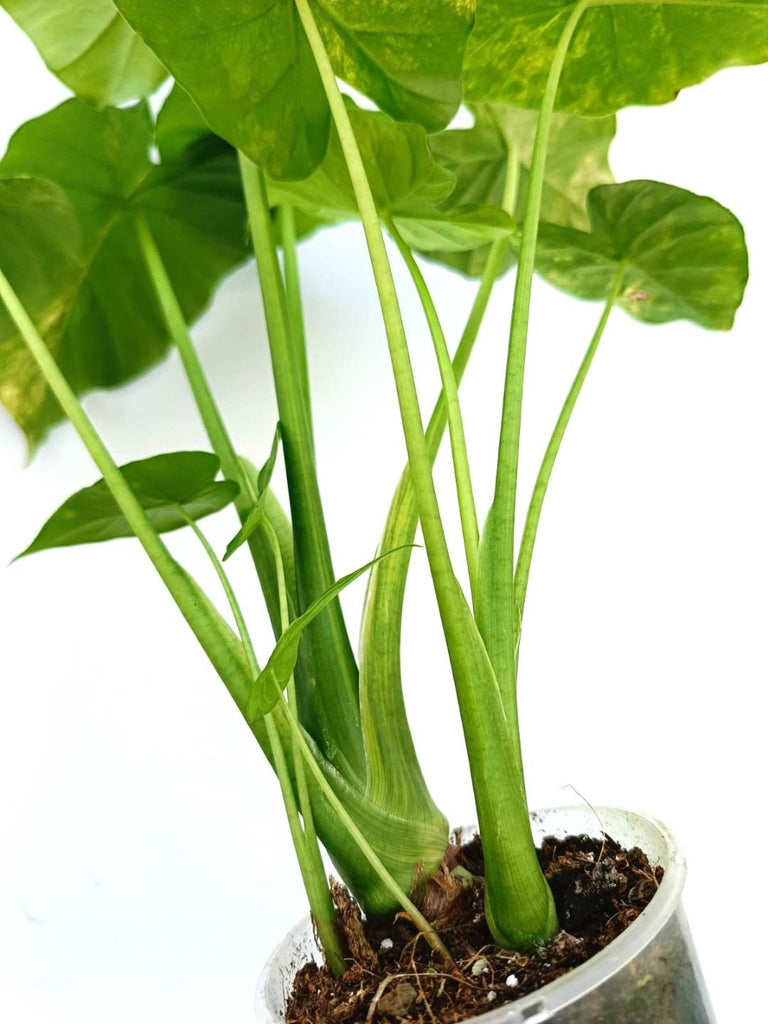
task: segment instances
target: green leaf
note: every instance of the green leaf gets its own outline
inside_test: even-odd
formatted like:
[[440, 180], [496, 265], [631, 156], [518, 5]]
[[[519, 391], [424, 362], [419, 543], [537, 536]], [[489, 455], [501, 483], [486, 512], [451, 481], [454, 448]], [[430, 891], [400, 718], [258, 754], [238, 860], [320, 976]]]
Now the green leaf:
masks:
[[[277, 178], [305, 178], [321, 162], [327, 145], [330, 119], [328, 107], [310, 48], [291, 0], [166, 0], [117, 0], [118, 8], [197, 103], [212, 129]], [[418, 121], [433, 131], [446, 125], [461, 101], [461, 60], [472, 21], [472, 5], [466, 0], [348, 0], [315, 0], [312, 10], [338, 73], [395, 117]]]
[[[157, 532], [168, 532], [188, 525], [187, 517], [196, 521], [222, 509], [236, 499], [239, 488], [234, 482], [214, 480], [221, 466], [216, 455], [204, 452], [178, 452], [160, 455], [126, 464], [120, 470]], [[47, 521], [35, 539], [20, 557], [51, 548], [99, 542], [122, 537], [133, 537], [134, 533], [103, 479], [68, 498]]]
[[222, 561], [226, 562], [241, 546], [247, 542], [264, 520], [265, 516], [265, 510], [262, 503], [258, 502], [251, 510], [248, 514], [246, 520], [233, 538], [227, 545]]
[[271, 448], [270, 453], [266, 462], [259, 472], [257, 480], [257, 489], [260, 499], [265, 494], [270, 485], [278, 453], [281, 437], [281, 431], [279, 422], [276, 427]]
[[[397, 122], [382, 112], [360, 110], [347, 98], [349, 113], [377, 207], [383, 213], [394, 213], [406, 205], [416, 203], [438, 203], [446, 199], [453, 189], [454, 181], [452, 174], [439, 166], [429, 151], [426, 132], [419, 125]], [[312, 175], [303, 180], [292, 182], [269, 181], [270, 205], [289, 203], [319, 218], [331, 221], [357, 217], [357, 204], [339, 139], [334, 129], [324, 161]]]
[[[175, 84], [158, 114], [155, 139], [161, 158], [165, 161], [177, 160], [187, 155], [192, 147], [214, 146], [218, 143], [222, 147], [227, 144], [213, 133], [192, 99], [180, 86]], [[325, 224], [301, 210], [296, 212], [296, 236], [298, 240], [304, 239]]]
[[[471, 129], [449, 130], [432, 136], [428, 142], [438, 162], [456, 175], [456, 185], [449, 199], [449, 205], [485, 204], [497, 207], [502, 204], [510, 152], [517, 156], [518, 187], [513, 220], [522, 224], [527, 199], [528, 179], [537, 119], [535, 112], [502, 105], [481, 104], [474, 108], [475, 124]], [[607, 156], [616, 131], [615, 117], [588, 118], [562, 113], [554, 116], [548, 149], [542, 205], [542, 220], [588, 230], [587, 195], [592, 187], [613, 181]], [[450, 251], [432, 251], [428, 256], [472, 276], [481, 276], [487, 260], [488, 249], [487, 245], [458, 255]], [[502, 273], [515, 262], [516, 252], [511, 246], [501, 267]]]
[[183, 157], [192, 146], [211, 135], [211, 130], [192, 99], [177, 83], [167, 97], [157, 116], [155, 140], [160, 155], [163, 161], [175, 160]]
[[[768, 60], [768, 2], [764, 0], [691, 0], [659, 2], [612, 3], [603, 1], [589, 6], [581, 18], [568, 53], [558, 93], [557, 108], [594, 116], [604, 115], [630, 105], [665, 103], [674, 100], [681, 88], [696, 84], [724, 67], [761, 63]], [[524, 107], [539, 107], [549, 67], [561, 35], [577, 3], [573, 0], [478, 0], [475, 28], [467, 48], [464, 71], [465, 93], [468, 100], [505, 102]]]
[[[251, 476], [255, 481], [257, 500], [240, 529], [227, 546], [222, 561], [227, 561], [242, 545], [248, 541], [258, 527], [264, 521], [266, 514], [265, 505], [277, 456], [281, 435], [279, 422], [275, 433], [269, 457], [267, 461], [258, 473], [252, 472]], [[243, 460], [248, 473], [248, 464]]]
[[315, 0], [313, 12], [337, 74], [355, 88], [371, 97], [381, 109], [398, 119], [419, 123], [430, 131], [440, 130], [451, 120], [463, 98], [461, 80], [463, 55], [474, 18], [474, 0], [365, 0]]
[[[403, 237], [411, 246], [424, 249], [439, 248], [463, 250], [512, 233], [512, 220], [501, 210], [479, 205], [446, 209], [444, 204], [455, 188], [455, 175], [439, 165], [430, 150], [426, 132], [419, 125], [397, 122], [384, 113], [361, 110], [348, 100], [349, 112], [375, 202], [382, 217], [393, 219]], [[330, 223], [358, 218], [358, 209], [338, 135], [333, 130], [326, 157], [320, 167], [308, 178], [295, 182], [269, 181], [269, 200], [271, 205], [290, 204], [310, 217]]]
[[291, 623], [281, 636], [263, 670], [254, 683], [248, 706], [248, 718], [250, 722], [271, 712], [279, 700], [281, 692], [287, 685], [296, 665], [302, 634], [306, 628], [348, 586], [369, 570], [378, 562], [403, 549], [397, 547], [378, 556], [360, 568], [334, 582], [327, 590], [311, 603], [305, 612]]
[[[218, 281], [246, 255], [245, 211], [235, 153], [214, 138], [179, 160], [158, 166], [149, 161], [154, 129], [146, 105], [99, 111], [85, 101], [73, 99], [18, 129], [0, 166], [0, 176], [36, 176], [57, 183], [72, 201], [81, 229], [80, 273], [75, 287], [60, 295], [59, 316], [37, 324], [76, 392], [119, 385], [147, 369], [164, 356], [171, 341], [141, 254], [136, 226], [138, 217], [146, 218], [186, 318], [191, 321], [204, 310]], [[0, 362], [0, 396], [34, 446], [62, 414], [18, 337], [5, 331]], [[15, 260], [13, 253], [2, 252], [3, 265]], [[47, 263], [51, 255], [40, 251], [37, 258]]]
[[[80, 272], [81, 233], [71, 204], [63, 190], [48, 182], [28, 179], [0, 180], [0, 267], [32, 319], [54, 331], [64, 314], [69, 295], [75, 290]], [[17, 331], [4, 306], [0, 302], [0, 398], [9, 408], [21, 400], [34, 400], [33, 392], [41, 387], [37, 372], [30, 373], [30, 361], [23, 358], [22, 352], [9, 341]]]
[[153, 54], [126, 23], [111, 0], [0, 0], [1, 4], [33, 42], [50, 70], [78, 95], [101, 105], [113, 105], [151, 95], [166, 77], [166, 72]]
[[748, 274], [748, 260], [743, 230], [736, 216], [715, 201], [669, 185], [648, 181], [632, 181], [595, 188], [590, 194], [588, 206], [592, 230], [590, 234], [551, 225], [541, 225], [537, 255], [537, 271], [559, 288], [586, 299], [604, 299], [619, 265], [624, 267], [624, 285], [617, 303], [637, 319], [657, 323], [686, 318], [711, 329], [729, 330], [744, 292]]
[[486, 246], [495, 240], [514, 236], [515, 228], [511, 218], [501, 209], [488, 206], [467, 206], [454, 209], [422, 208], [415, 207], [394, 218], [401, 235], [410, 248], [420, 250], [430, 255], [435, 251], [464, 254]]

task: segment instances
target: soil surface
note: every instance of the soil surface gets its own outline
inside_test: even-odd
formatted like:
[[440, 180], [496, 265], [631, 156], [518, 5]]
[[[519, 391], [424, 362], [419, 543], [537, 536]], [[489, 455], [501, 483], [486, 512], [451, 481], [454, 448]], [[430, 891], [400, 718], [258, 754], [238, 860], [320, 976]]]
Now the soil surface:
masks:
[[424, 887], [418, 902], [454, 956], [456, 968], [446, 967], [403, 914], [385, 923], [363, 921], [357, 906], [342, 885], [331, 883], [349, 953], [347, 972], [340, 978], [311, 962], [298, 972], [287, 1009], [286, 1024], [458, 1024], [533, 992], [591, 958], [625, 930], [653, 898], [663, 875], [662, 868], [652, 866], [641, 849], [625, 850], [611, 839], [574, 836], [563, 839], [545, 838], [539, 851], [540, 863], [553, 891], [562, 930], [550, 943], [531, 955], [512, 953], [495, 946], [485, 920], [482, 847], [479, 838], [450, 847], [441, 873]]

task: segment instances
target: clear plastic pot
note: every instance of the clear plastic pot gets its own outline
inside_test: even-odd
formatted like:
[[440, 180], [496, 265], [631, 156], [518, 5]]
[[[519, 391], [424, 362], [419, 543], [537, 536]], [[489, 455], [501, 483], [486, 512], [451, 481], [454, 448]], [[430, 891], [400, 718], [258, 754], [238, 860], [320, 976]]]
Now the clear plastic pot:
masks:
[[[479, 1024], [704, 1024], [716, 1024], [680, 901], [686, 873], [685, 860], [665, 825], [633, 813], [607, 808], [565, 807], [531, 813], [536, 842], [549, 835], [589, 834], [598, 838], [603, 830], [626, 848], [639, 846], [653, 863], [662, 864], [666, 875], [650, 904], [632, 925], [597, 956], [539, 991], [470, 1020]], [[311, 958], [320, 959], [308, 919], [293, 929], [275, 951], [262, 974], [257, 991], [256, 1010], [258, 1024], [277, 1024], [284, 1021], [284, 1008], [297, 970]]]

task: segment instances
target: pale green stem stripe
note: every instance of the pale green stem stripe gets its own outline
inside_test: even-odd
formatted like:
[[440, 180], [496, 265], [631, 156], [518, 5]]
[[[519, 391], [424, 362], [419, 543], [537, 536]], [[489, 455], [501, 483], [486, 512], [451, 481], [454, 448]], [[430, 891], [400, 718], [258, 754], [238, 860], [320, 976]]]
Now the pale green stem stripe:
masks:
[[[309, 832], [302, 825], [291, 778], [281, 740], [272, 716], [265, 717], [268, 741], [274, 767], [277, 776], [297, 860], [312, 914], [328, 964], [335, 975], [344, 973], [344, 952], [340, 942], [336, 913], [328, 885], [313, 823]], [[191, 517], [183, 515], [204, 549], [218, 577], [228, 601], [245, 651], [249, 668], [255, 680], [260, 671], [253, 645], [242, 610], [226, 571], [200, 527]], [[308, 807], [309, 800], [305, 777], [302, 770], [303, 787]], [[283, 606], [287, 622], [288, 610], [286, 598]], [[297, 776], [297, 790], [303, 791]], [[306, 824], [305, 810], [302, 806], [302, 816]], [[283, 575], [283, 596], [285, 591]]]
[[304, 393], [306, 407], [309, 412], [309, 424], [312, 429], [311, 406], [311, 398], [306, 343], [306, 336], [302, 304], [298, 258], [294, 207], [290, 205], [280, 206], [278, 217], [280, 236], [283, 252], [283, 271], [285, 282], [286, 302], [292, 340], [297, 357]]
[[620, 267], [615, 276], [602, 314], [589, 346], [569, 391], [546, 449], [534, 487], [528, 510], [515, 573], [515, 600], [517, 621], [521, 626], [529, 578], [532, 555], [543, 505], [553, 468], [573, 412], [607, 325], [612, 310], [620, 292], [623, 278], [623, 268]]
[[432, 298], [417, 262], [391, 218], [385, 220], [389, 231], [398, 248], [409, 271], [420, 299], [432, 338], [439, 369], [448, 422], [457, 495], [471, 591], [474, 601], [476, 596], [477, 562], [479, 538], [479, 530], [463, 421], [459, 399], [457, 380], [441, 323]]
[[568, 49], [582, 15], [589, 5], [589, 0], [581, 0], [574, 8], [563, 31], [551, 65], [540, 109], [529, 174], [526, 210], [522, 234], [511, 324], [495, 490], [483, 541], [482, 564], [482, 596], [480, 623], [499, 681], [507, 708], [512, 708], [516, 700], [515, 657], [518, 625], [515, 618], [514, 587], [516, 505], [524, 373], [532, 288], [547, 151], [557, 92]]

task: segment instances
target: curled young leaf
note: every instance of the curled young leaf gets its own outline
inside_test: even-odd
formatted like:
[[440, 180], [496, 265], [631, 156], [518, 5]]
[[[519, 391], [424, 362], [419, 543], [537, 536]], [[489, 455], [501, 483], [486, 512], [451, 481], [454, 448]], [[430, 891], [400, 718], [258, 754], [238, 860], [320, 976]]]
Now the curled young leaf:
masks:
[[[257, 473], [253, 472], [249, 474], [254, 482], [257, 496], [257, 501], [248, 514], [240, 529], [228, 544], [222, 560], [227, 561], [243, 544], [247, 542], [266, 517], [266, 503], [269, 493], [269, 488], [277, 457], [280, 440], [280, 423], [277, 424], [269, 456], [266, 463]], [[249, 473], [249, 464], [242, 460], [245, 471]]]
[[541, 225], [537, 253], [537, 272], [565, 291], [585, 299], [605, 299], [618, 268], [623, 268], [623, 288], [616, 303], [638, 319], [658, 323], [685, 318], [710, 329], [729, 330], [744, 293], [748, 272], [748, 259], [743, 230], [737, 218], [719, 203], [677, 187], [650, 181], [634, 181], [597, 187], [590, 193], [588, 205], [591, 233], [550, 225]]
[[[119, 385], [153, 365], [165, 354], [171, 340], [144, 263], [136, 227], [139, 217], [147, 221], [185, 316], [190, 322], [203, 311], [218, 281], [246, 255], [245, 212], [235, 154], [212, 136], [209, 145], [191, 150], [183, 158], [156, 166], [149, 160], [154, 130], [147, 106], [100, 110], [75, 98], [18, 129], [0, 165], [1, 176], [35, 176], [57, 183], [71, 201], [80, 227], [81, 243], [76, 258], [80, 264], [78, 279], [58, 296], [60, 316], [38, 321], [38, 326], [76, 392]], [[25, 347], [13, 332], [7, 336], [0, 364], [0, 397], [34, 446], [61, 416], [59, 406], [46, 387]], [[54, 256], [39, 244], [34, 259], [45, 266]], [[3, 249], [2, 260], [12, 262], [16, 257]]]
[[[215, 481], [221, 464], [216, 456], [205, 452], [178, 452], [160, 455], [129, 463], [121, 467], [121, 472], [157, 532], [168, 532], [187, 526], [189, 519], [198, 520], [222, 509], [236, 499], [239, 489], [232, 481]], [[64, 502], [48, 520], [30, 545], [19, 557], [50, 548], [99, 542], [111, 539], [135, 536], [103, 479], [77, 492]]]
[[[116, 0], [117, 7], [199, 106], [211, 128], [278, 179], [304, 178], [321, 162], [327, 146], [330, 120], [329, 110], [308, 42], [292, 0], [162, 0]], [[461, 102], [461, 63], [472, 20], [472, 5], [465, 0], [366, 0], [317, 0], [311, 8], [337, 73], [395, 117], [416, 121], [435, 131], [447, 123]]]
[[665, 103], [674, 100], [681, 88], [698, 83], [725, 67], [762, 63], [768, 59], [768, 3], [764, 0], [692, 0], [631, 3], [607, 0], [478, 0], [475, 27], [467, 48], [464, 67], [465, 95], [471, 101], [507, 102], [522, 107], [539, 107], [552, 59], [567, 23], [579, 5], [584, 8], [569, 49], [558, 92], [557, 108], [592, 116], [606, 115], [629, 105]]
[[155, 56], [123, 19], [111, 0], [0, 0], [2, 5], [34, 43], [49, 69], [79, 96], [101, 105], [113, 105], [151, 95], [167, 76], [165, 70]]
[[268, 459], [258, 473], [257, 481], [258, 497], [263, 497], [270, 485], [276, 462], [281, 438], [281, 429], [278, 421], [275, 431]]

